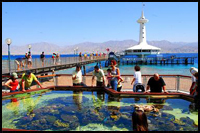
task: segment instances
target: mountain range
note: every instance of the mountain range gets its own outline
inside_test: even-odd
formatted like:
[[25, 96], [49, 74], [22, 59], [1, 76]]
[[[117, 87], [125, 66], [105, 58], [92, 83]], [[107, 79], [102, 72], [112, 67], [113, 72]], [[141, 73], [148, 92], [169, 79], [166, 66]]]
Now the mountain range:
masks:
[[[96, 53], [97, 51], [106, 53], [106, 49], [108, 48], [111, 50], [109, 51], [121, 52], [128, 48], [138, 44], [138, 42], [134, 40], [124, 40], [122, 41], [109, 41], [100, 43], [86, 42], [81, 43], [73, 45], [59, 46], [59, 45], [46, 42], [32, 43], [31, 46], [32, 46], [31, 50], [32, 54], [41, 54], [42, 50], [43, 52], [44, 50], [45, 54], [52, 54], [53, 52], [63, 54], [72, 54], [74, 53], [74, 49], [78, 47], [78, 52], [87, 53], [95, 52]], [[164, 40], [160, 41], [147, 41], [148, 44], [151, 45], [161, 48], [161, 53], [198, 53], [198, 42], [187, 43], [185, 42], [171, 42]], [[10, 48], [11, 54], [14, 55], [25, 54], [25, 52], [28, 52], [28, 45], [16, 46], [13, 43]], [[7, 45], [2, 45], [2, 55], [7, 55], [8, 51], [7, 52], [8, 48]]]

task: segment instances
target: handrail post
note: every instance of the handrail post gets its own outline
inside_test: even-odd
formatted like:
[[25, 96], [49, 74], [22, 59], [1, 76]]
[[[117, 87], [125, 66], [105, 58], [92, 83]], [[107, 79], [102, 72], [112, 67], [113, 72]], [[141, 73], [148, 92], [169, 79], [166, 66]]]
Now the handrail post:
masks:
[[65, 58], [65, 64], [67, 64], [66, 60], [67, 58], [66, 56]]
[[58, 76], [53, 76], [54, 84], [56, 86], [58, 86]]
[[143, 82], [146, 86], [147, 82], [147, 78], [148, 77], [144, 76]]
[[180, 88], [179, 89], [180, 85], [180, 76], [177, 76], [177, 89], [176, 87], [177, 91], [178, 92]]

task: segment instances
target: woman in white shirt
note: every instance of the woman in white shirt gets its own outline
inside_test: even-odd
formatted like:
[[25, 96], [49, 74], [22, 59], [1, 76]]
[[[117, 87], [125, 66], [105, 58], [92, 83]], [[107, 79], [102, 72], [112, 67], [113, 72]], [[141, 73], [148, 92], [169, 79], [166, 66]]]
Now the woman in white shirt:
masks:
[[76, 67], [76, 70], [73, 72], [72, 77], [73, 82], [73, 86], [84, 86], [86, 85], [82, 83], [82, 78], [81, 65], [78, 64]]
[[[137, 92], [136, 87], [138, 85], [142, 85], [144, 87], [142, 84], [141, 76], [140, 67], [139, 66], [135, 66], [134, 70], [135, 69], [134, 77], [131, 83], [132, 86], [133, 82], [134, 82], [133, 88], [133, 92]], [[144, 88], [143, 87], [143, 89], [144, 89]], [[142, 89], [142, 91], [143, 91], [143, 90]]]

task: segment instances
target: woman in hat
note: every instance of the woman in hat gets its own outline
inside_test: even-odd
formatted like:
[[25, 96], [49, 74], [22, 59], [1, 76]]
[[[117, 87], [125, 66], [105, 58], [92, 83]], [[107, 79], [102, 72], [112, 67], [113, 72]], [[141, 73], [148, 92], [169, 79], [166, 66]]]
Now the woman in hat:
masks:
[[14, 74], [13, 72], [10, 78], [5, 84], [5, 86], [9, 88], [10, 90], [10, 92], [14, 92], [18, 91], [18, 90], [20, 86], [19, 87], [19, 82], [17, 81], [18, 75], [17, 77], [17, 73], [14, 72]]

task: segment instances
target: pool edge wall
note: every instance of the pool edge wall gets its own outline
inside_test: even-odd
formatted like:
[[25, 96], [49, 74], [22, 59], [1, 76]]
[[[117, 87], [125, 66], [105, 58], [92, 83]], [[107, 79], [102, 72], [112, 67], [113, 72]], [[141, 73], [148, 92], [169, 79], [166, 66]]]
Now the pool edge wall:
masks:
[[[105, 88], [101, 87], [89, 87], [75, 86], [77, 87], [71, 86], [49, 86], [51, 87], [44, 88], [40, 88], [29, 90], [28, 90], [25, 92], [20, 91], [18, 92], [14, 92], [10, 93], [2, 94], [2, 100], [5, 97], [13, 95], [21, 94], [31, 92], [42, 90], [46, 90], [47, 89], [51, 90], [55, 90], [78, 91], [102, 91], [108, 94], [110, 94], [115, 97], [127, 98], [132, 97], [142, 97], [159, 98], [181, 98], [188, 101], [192, 102], [194, 101], [194, 97], [190, 95], [178, 92], [174, 93], [167, 93], [169, 94], [163, 93], [148, 93], [130, 92], [118, 92], [112, 89]], [[32, 130], [16, 129], [2, 128], [2, 131], [38, 131], [36, 130]]]

